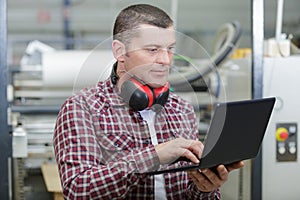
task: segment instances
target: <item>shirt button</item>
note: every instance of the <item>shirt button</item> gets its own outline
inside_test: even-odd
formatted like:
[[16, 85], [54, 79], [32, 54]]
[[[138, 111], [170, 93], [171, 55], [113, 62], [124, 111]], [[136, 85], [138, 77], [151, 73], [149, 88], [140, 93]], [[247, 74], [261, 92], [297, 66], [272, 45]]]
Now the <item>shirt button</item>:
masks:
[[114, 144], [115, 147], [119, 147], [118, 143], [116, 141]]
[[145, 144], [150, 144], [150, 140], [148, 139], [146, 139], [145, 142]]

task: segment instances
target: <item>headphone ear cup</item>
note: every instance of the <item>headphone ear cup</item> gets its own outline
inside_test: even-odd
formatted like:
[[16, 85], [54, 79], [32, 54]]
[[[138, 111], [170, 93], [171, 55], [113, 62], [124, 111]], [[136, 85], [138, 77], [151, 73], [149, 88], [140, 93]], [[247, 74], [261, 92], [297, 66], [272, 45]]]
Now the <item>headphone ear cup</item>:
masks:
[[116, 85], [119, 79], [119, 78], [116, 71], [117, 65], [117, 61], [113, 66], [112, 70], [110, 75], [111, 81], [114, 85]]
[[111, 82], [115, 85], [116, 85], [119, 78], [116, 76], [111, 76]]
[[163, 86], [159, 88], [155, 88], [153, 91], [153, 92], [155, 96], [155, 104], [158, 104], [162, 106], [167, 102], [169, 94], [169, 83], [168, 83]]
[[130, 79], [124, 82], [121, 87], [121, 95], [123, 99], [133, 110], [138, 111], [143, 110], [150, 107], [153, 103], [155, 98], [151, 89], [146, 85], [144, 85], [135, 79], [134, 78], [130, 78]]

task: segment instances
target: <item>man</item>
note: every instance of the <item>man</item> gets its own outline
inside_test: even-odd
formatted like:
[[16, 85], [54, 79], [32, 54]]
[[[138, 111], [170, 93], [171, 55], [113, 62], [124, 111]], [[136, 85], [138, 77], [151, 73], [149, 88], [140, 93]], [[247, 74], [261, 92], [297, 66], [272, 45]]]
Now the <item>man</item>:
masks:
[[86, 88], [71, 97], [63, 104], [57, 119], [54, 136], [54, 145], [56, 158], [58, 165], [65, 199], [220, 199], [219, 187], [227, 180], [229, 171], [242, 167], [243, 163], [239, 162], [229, 166], [219, 165], [214, 172], [210, 169], [171, 173], [153, 176], [146, 173], [166, 167], [179, 166], [182, 162], [173, 163], [180, 157], [184, 157], [197, 164], [202, 152], [203, 145], [198, 139], [198, 126], [193, 107], [176, 95], [169, 91], [169, 86], [167, 80], [176, 42], [175, 37], [173, 22], [165, 12], [153, 6], [144, 4], [130, 6], [122, 10], [115, 21], [112, 46], [112, 51], [117, 61], [113, 67], [111, 77], [93, 87]]

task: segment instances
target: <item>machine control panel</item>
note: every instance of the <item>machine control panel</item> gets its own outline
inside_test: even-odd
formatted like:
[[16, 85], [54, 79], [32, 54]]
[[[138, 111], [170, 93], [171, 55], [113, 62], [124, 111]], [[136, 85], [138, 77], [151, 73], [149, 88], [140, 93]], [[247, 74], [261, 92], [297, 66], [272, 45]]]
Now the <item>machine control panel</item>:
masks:
[[277, 123], [276, 126], [276, 130], [275, 134], [276, 140], [276, 157], [278, 162], [290, 162], [297, 161], [297, 124], [295, 123]]

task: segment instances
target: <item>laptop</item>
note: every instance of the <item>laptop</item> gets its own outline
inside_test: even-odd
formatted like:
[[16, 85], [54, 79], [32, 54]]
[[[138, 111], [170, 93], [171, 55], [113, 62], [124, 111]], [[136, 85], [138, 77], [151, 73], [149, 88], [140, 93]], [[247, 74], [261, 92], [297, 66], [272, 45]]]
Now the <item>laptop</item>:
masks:
[[[221, 103], [215, 104], [214, 113], [208, 131], [204, 140], [204, 147], [199, 164], [194, 164], [190, 162], [187, 162], [179, 167], [173, 167], [171, 165], [164, 169], [146, 173], [151, 175], [195, 169], [213, 168], [221, 164], [226, 165], [239, 161], [255, 158], [258, 153], [267, 127], [271, 116], [276, 99], [275, 97], [270, 97], [266, 98]], [[187, 159], [181, 157], [178, 161]]]

